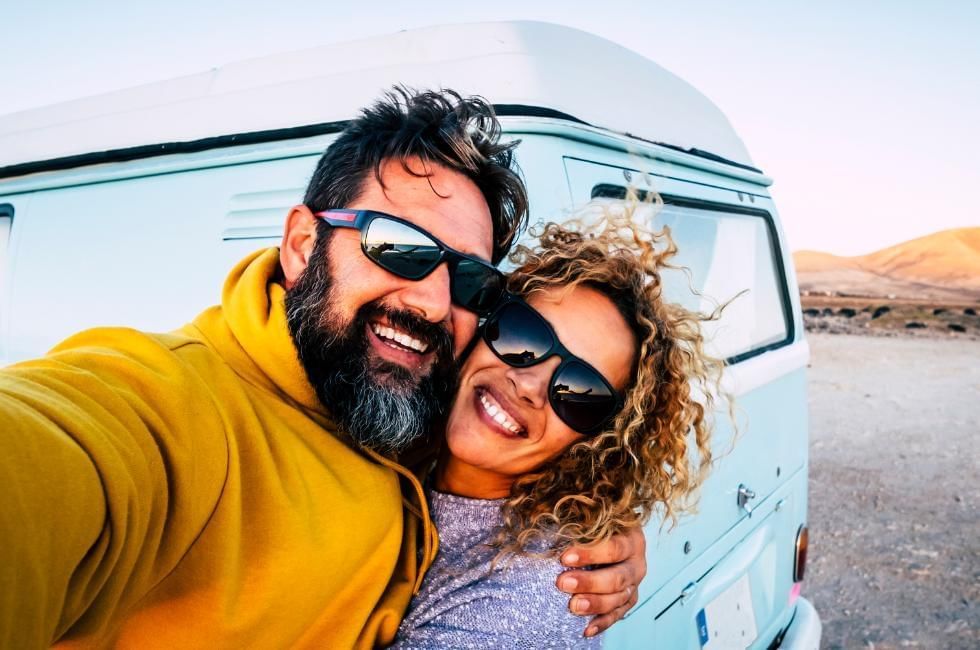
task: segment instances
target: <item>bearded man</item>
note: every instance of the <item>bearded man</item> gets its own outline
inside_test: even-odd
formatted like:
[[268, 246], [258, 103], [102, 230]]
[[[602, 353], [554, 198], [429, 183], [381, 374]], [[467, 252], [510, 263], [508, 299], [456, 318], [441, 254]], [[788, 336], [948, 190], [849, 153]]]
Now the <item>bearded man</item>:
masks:
[[[281, 248], [256, 252], [230, 272], [220, 303], [172, 334], [149, 334], [121, 328], [89, 330], [66, 340], [45, 357], [0, 370], [0, 563], [0, 647], [295, 647], [370, 647], [391, 642], [413, 591], [436, 554], [436, 539], [418, 478], [395, 459], [407, 452], [423, 455], [431, 443], [427, 436], [453, 394], [457, 355], [476, 332], [478, 314], [495, 292], [495, 264], [503, 258], [526, 217], [527, 197], [489, 105], [457, 94], [397, 91], [362, 113], [328, 149], [315, 170], [303, 203], [289, 211]], [[577, 582], [574, 612], [604, 614], [597, 624], [606, 628], [635, 600], [635, 587], [645, 571], [641, 534], [592, 549], [571, 549], [581, 565], [625, 560], [604, 570], [565, 573], [561, 579]], [[397, 255], [408, 247], [428, 246], [433, 255]]]

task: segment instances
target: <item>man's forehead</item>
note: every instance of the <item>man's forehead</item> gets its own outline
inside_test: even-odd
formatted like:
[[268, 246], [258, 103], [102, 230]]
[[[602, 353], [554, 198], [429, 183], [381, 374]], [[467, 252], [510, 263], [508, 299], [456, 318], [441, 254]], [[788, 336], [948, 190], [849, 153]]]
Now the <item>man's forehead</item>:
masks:
[[489, 208], [482, 193], [474, 182], [463, 174], [436, 163], [423, 163], [417, 159], [405, 161], [385, 160], [380, 169], [383, 186], [372, 173], [366, 180], [355, 207], [379, 210], [402, 218], [426, 230], [451, 247], [463, 252], [490, 260], [493, 246], [493, 229]]

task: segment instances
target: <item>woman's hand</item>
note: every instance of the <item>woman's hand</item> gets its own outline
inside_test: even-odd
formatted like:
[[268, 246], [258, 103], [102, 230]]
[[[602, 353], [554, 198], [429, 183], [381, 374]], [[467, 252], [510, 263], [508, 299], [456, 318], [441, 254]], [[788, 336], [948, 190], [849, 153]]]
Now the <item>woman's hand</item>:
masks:
[[557, 585], [560, 590], [573, 595], [569, 603], [570, 612], [584, 616], [595, 615], [584, 633], [588, 638], [604, 631], [624, 616], [627, 611], [637, 603], [637, 587], [646, 574], [645, 537], [642, 528], [637, 528], [629, 532], [614, 536], [608, 541], [586, 547], [582, 546], [571, 547], [562, 554], [561, 561], [567, 568], [595, 566], [593, 570], [567, 570], [558, 577]]

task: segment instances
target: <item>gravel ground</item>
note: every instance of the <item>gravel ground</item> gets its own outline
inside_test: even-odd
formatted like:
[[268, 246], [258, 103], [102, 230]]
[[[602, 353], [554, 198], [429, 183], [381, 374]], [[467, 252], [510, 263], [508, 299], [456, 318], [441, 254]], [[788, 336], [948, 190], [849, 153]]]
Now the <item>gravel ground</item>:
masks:
[[816, 606], [824, 625], [823, 648], [980, 648], [980, 521], [978, 517], [980, 449], [980, 342], [960, 339], [889, 338], [811, 333], [810, 404], [811, 457], [809, 514], [810, 548], [804, 592]]

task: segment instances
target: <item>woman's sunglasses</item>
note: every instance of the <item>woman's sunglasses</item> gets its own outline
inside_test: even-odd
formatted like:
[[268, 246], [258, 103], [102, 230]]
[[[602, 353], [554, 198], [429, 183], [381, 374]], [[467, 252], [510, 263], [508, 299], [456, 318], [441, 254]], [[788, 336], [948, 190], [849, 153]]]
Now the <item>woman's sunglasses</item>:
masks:
[[564, 423], [577, 432], [588, 435], [600, 432], [624, 406], [622, 397], [598, 370], [566, 349], [547, 320], [521, 299], [510, 296], [489, 317], [483, 327], [482, 338], [498, 358], [513, 367], [530, 367], [556, 355], [562, 360], [550, 378], [549, 401], [556, 414]]
[[370, 210], [330, 209], [313, 214], [333, 227], [352, 228], [361, 231], [361, 247], [365, 255], [379, 266], [399, 277], [411, 280], [421, 280], [437, 268], [441, 263], [446, 262], [450, 273], [450, 290], [452, 301], [464, 308], [482, 315], [492, 309], [502, 295], [505, 283], [502, 273], [488, 262], [452, 249], [424, 230], [400, 218], [384, 213]]

